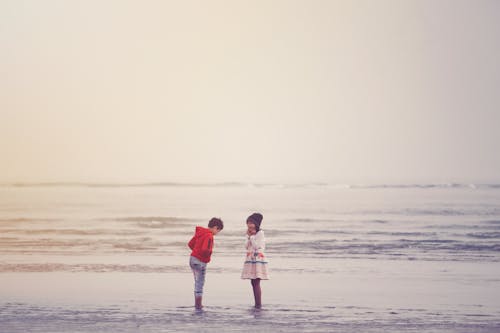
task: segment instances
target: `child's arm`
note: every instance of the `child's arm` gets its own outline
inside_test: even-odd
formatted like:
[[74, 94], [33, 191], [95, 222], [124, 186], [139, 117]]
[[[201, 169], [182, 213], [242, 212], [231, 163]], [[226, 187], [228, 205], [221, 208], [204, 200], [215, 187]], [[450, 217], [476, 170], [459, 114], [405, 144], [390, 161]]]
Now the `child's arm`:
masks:
[[251, 243], [253, 248], [258, 255], [260, 257], [264, 257], [263, 252], [265, 249], [265, 240], [263, 231], [259, 231], [254, 237], [250, 237], [250, 240], [249, 240]]
[[195, 236], [193, 236], [191, 240], [188, 243], [189, 248], [192, 250], [194, 249], [196, 242]]
[[208, 236], [204, 238], [203, 241], [201, 248], [201, 253], [204, 257], [208, 257], [211, 255], [212, 251], [212, 247], [213, 241], [212, 237]]

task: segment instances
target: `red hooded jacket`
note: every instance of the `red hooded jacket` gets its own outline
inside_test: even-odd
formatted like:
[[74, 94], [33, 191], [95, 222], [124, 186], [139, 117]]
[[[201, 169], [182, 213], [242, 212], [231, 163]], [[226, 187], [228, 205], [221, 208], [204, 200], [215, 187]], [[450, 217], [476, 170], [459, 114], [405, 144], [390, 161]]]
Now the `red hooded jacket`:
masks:
[[191, 256], [195, 257], [201, 261], [206, 263], [210, 262], [212, 252], [214, 243], [213, 236], [212, 232], [208, 228], [204, 228], [199, 226], [197, 226], [195, 230], [195, 234], [189, 242], [188, 245], [192, 251]]

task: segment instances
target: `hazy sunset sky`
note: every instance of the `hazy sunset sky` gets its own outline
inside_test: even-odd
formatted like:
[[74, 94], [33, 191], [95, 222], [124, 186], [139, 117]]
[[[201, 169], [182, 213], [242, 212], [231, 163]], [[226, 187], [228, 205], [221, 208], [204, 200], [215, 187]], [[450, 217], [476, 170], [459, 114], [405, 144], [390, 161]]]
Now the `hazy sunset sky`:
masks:
[[279, 182], [477, 182], [500, 181], [500, 1], [401, 1], [288, 1], [50, 1], [0, 0], [0, 182], [77, 181], [116, 182], [190, 181], [203, 182], [236, 181]]

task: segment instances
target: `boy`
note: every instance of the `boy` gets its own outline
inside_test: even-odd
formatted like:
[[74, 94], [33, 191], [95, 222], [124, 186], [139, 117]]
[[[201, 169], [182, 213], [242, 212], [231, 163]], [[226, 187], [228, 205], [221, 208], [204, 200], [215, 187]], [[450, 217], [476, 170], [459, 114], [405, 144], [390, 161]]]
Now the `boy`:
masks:
[[199, 310], [202, 308], [202, 298], [204, 282], [205, 282], [206, 266], [210, 261], [214, 243], [213, 236], [218, 234], [223, 228], [223, 223], [221, 219], [213, 217], [208, 224], [208, 228], [197, 226], [195, 230], [195, 234], [189, 242], [188, 245], [192, 251], [190, 258], [190, 266], [194, 275], [195, 285], [194, 289], [195, 299], [195, 308]]

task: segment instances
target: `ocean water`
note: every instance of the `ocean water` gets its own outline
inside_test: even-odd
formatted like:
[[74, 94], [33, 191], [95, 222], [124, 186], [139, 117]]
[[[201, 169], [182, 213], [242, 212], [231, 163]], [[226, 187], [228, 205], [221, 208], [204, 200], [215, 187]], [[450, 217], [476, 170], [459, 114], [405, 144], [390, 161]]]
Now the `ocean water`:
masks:
[[[254, 329], [277, 332], [500, 332], [500, 186], [495, 184], [433, 184], [358, 186], [319, 184], [296, 185], [227, 183], [223, 184], [5, 184], [0, 187], [0, 332], [116, 332], [243, 331]], [[250, 283], [239, 278], [244, 258], [245, 217], [256, 211], [263, 213], [271, 280], [262, 282], [264, 309], [254, 310]], [[193, 279], [188, 264], [189, 252], [186, 245], [197, 225], [205, 226], [212, 216], [222, 217], [226, 228], [215, 238], [215, 249], [207, 274], [203, 312], [193, 309]]]

